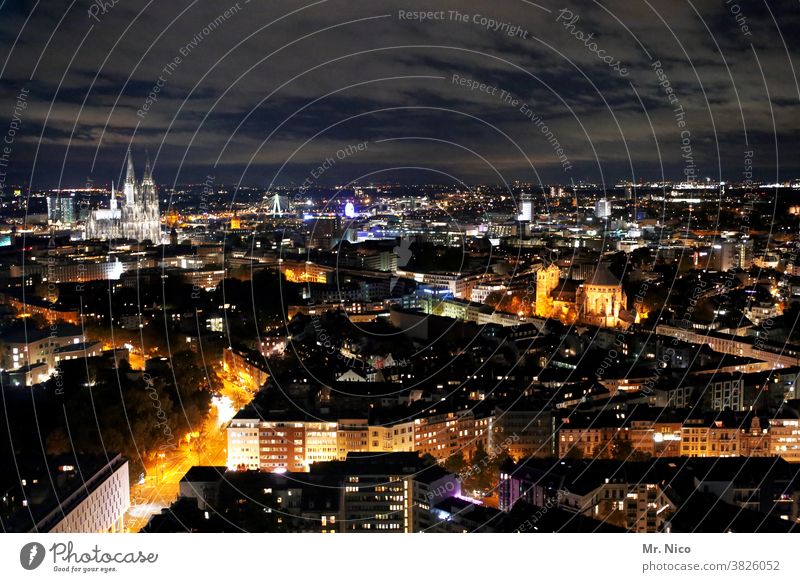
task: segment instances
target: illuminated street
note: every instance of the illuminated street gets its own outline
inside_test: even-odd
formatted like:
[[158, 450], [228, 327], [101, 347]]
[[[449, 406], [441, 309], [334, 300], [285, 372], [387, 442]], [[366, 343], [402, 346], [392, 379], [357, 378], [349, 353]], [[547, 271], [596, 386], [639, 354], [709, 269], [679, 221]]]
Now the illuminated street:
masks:
[[126, 526], [130, 532], [137, 532], [146, 524], [152, 514], [156, 514], [169, 505], [178, 496], [180, 480], [192, 465], [224, 465], [226, 461], [226, 433], [221, 429], [215, 414], [207, 423], [204, 431], [197, 439], [193, 439], [190, 445], [184, 443], [175, 451], [167, 453], [156, 466], [149, 467], [145, 483], [133, 485], [131, 492], [131, 507], [126, 516]]
[[210, 415], [199, 435], [188, 444], [183, 439], [178, 450], [165, 453], [158, 463], [147, 468], [147, 474], [144, 483], [131, 485], [131, 506], [126, 515], [125, 522], [127, 531], [137, 532], [146, 525], [151, 516], [159, 513], [178, 497], [180, 480], [193, 465], [224, 466], [227, 460], [227, 439], [225, 430], [227, 423], [235, 412], [234, 402], [238, 405], [245, 405], [252, 397], [249, 392], [228, 379], [220, 376], [223, 381], [223, 387], [219, 396], [213, 397]]

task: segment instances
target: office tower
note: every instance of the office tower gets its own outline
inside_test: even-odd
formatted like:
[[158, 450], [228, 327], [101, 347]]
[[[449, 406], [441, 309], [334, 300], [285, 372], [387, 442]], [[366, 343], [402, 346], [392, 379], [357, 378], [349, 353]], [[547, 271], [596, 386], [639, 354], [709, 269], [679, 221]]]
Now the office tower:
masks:
[[612, 208], [610, 201], [605, 198], [597, 201], [595, 205], [595, 213], [596, 217], [600, 219], [604, 219], [610, 217]]
[[518, 216], [518, 221], [523, 221], [530, 222], [532, 219], [532, 198], [530, 193], [522, 193], [520, 201], [520, 213]]

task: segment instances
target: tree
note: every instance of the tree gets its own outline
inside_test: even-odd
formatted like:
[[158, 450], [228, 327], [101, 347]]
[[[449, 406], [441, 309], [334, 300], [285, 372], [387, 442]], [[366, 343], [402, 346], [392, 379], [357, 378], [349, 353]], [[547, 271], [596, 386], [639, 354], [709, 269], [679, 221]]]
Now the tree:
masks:
[[71, 451], [72, 447], [68, 437], [64, 430], [61, 426], [58, 426], [46, 436], [46, 451], [48, 455], [57, 455], [67, 453]]
[[631, 254], [631, 261], [635, 264], [641, 266], [652, 265], [653, 261], [653, 257], [652, 253], [649, 248], [645, 247], [640, 247], [633, 250]]
[[628, 460], [632, 462], [644, 462], [650, 460], [651, 456], [641, 450], [635, 449], [630, 455]]
[[490, 489], [492, 485], [491, 467], [492, 459], [484, 448], [483, 444], [479, 441], [470, 459], [470, 465], [465, 483], [468, 489], [483, 491]]
[[632, 444], [629, 440], [620, 438], [619, 435], [615, 435], [609, 447], [610, 458], [621, 461], [629, 461], [633, 450]]
[[[70, 365], [67, 361], [61, 368], [61, 375], [45, 393], [51, 395], [54, 420], [47, 425], [52, 427], [46, 437], [48, 451], [56, 453], [65, 449], [88, 454], [103, 454], [109, 451], [119, 452], [128, 459], [131, 466], [130, 473], [133, 478], [145, 470], [144, 463], [169, 447], [175, 447], [187, 432], [196, 430], [208, 416], [211, 394], [204, 386], [205, 372], [197, 363], [195, 354], [179, 352], [173, 360], [173, 370], [178, 381], [174, 382], [171, 372], [161, 376], [153, 370], [144, 377], [123, 364], [116, 369], [80, 362]], [[58, 397], [56, 391], [59, 386], [63, 387]]]
[[584, 458], [583, 450], [576, 444], [569, 448], [563, 458], [574, 460], [579, 460]]
[[201, 358], [197, 353], [187, 350], [172, 354], [171, 364], [178, 387], [182, 395], [188, 395], [196, 391], [205, 391], [218, 392], [221, 388], [221, 382], [212, 368], [212, 362]]
[[451, 473], [455, 474], [459, 474], [463, 471], [466, 466], [466, 461], [462, 452], [459, 451], [457, 454], [452, 455], [446, 459], [444, 464], [444, 468]]
[[423, 466], [428, 467], [433, 466], [438, 464], [438, 460], [429, 453], [424, 453], [420, 459]]
[[509, 460], [513, 461], [513, 459], [508, 450], [509, 449], [502, 449], [493, 456], [491, 465], [492, 469], [492, 475], [493, 477], [497, 476], [497, 480], [499, 484], [499, 476], [500, 468]]

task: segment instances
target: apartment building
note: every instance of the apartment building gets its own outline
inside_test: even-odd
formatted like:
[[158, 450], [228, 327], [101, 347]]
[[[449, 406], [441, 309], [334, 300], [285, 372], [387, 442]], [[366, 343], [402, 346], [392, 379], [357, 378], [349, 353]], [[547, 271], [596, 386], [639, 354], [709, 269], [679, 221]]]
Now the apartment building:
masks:
[[249, 407], [239, 412], [231, 421], [227, 429], [228, 449], [228, 468], [236, 470], [292, 471], [307, 471], [311, 465], [320, 462], [345, 459], [349, 453], [371, 452], [375, 453], [414, 452], [429, 454], [442, 461], [459, 452], [468, 458], [479, 445], [489, 451], [493, 441], [493, 415], [475, 414], [471, 411], [435, 413], [426, 417], [380, 423], [376, 420], [346, 418], [335, 421], [330, 421], [288, 418], [262, 419]]
[[740, 426], [726, 426], [725, 422], [721, 420], [692, 419], [685, 422], [681, 430], [681, 456], [698, 457], [720, 457], [739, 456], [741, 452], [739, 441], [740, 433]]
[[45, 364], [47, 368], [46, 374], [48, 378], [54, 374], [58, 363], [62, 359], [67, 359], [67, 355], [76, 355], [83, 348], [83, 354], [87, 348], [90, 354], [97, 350], [96, 344], [85, 344], [85, 339], [80, 328], [68, 324], [60, 325], [53, 324], [45, 330], [20, 328], [4, 333], [0, 338], [0, 369], [7, 370], [14, 370], [37, 364]]

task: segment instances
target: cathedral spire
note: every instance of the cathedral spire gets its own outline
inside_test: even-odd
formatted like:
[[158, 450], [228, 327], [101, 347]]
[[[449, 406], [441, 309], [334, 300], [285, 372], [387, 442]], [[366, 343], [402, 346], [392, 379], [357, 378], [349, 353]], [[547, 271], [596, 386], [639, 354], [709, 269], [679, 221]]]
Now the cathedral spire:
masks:
[[146, 151], [146, 162], [144, 172], [142, 179], [142, 186], [146, 185], [149, 186], [153, 185], [152, 172], [150, 163], [149, 152]]
[[129, 148], [127, 151], [127, 171], [125, 181], [126, 184], [135, 184], [135, 175], [132, 157], [131, 151]]
[[135, 199], [136, 184], [135, 179], [135, 174], [132, 157], [130, 149], [127, 150], [127, 170], [124, 185], [124, 192], [125, 204], [133, 204]]

